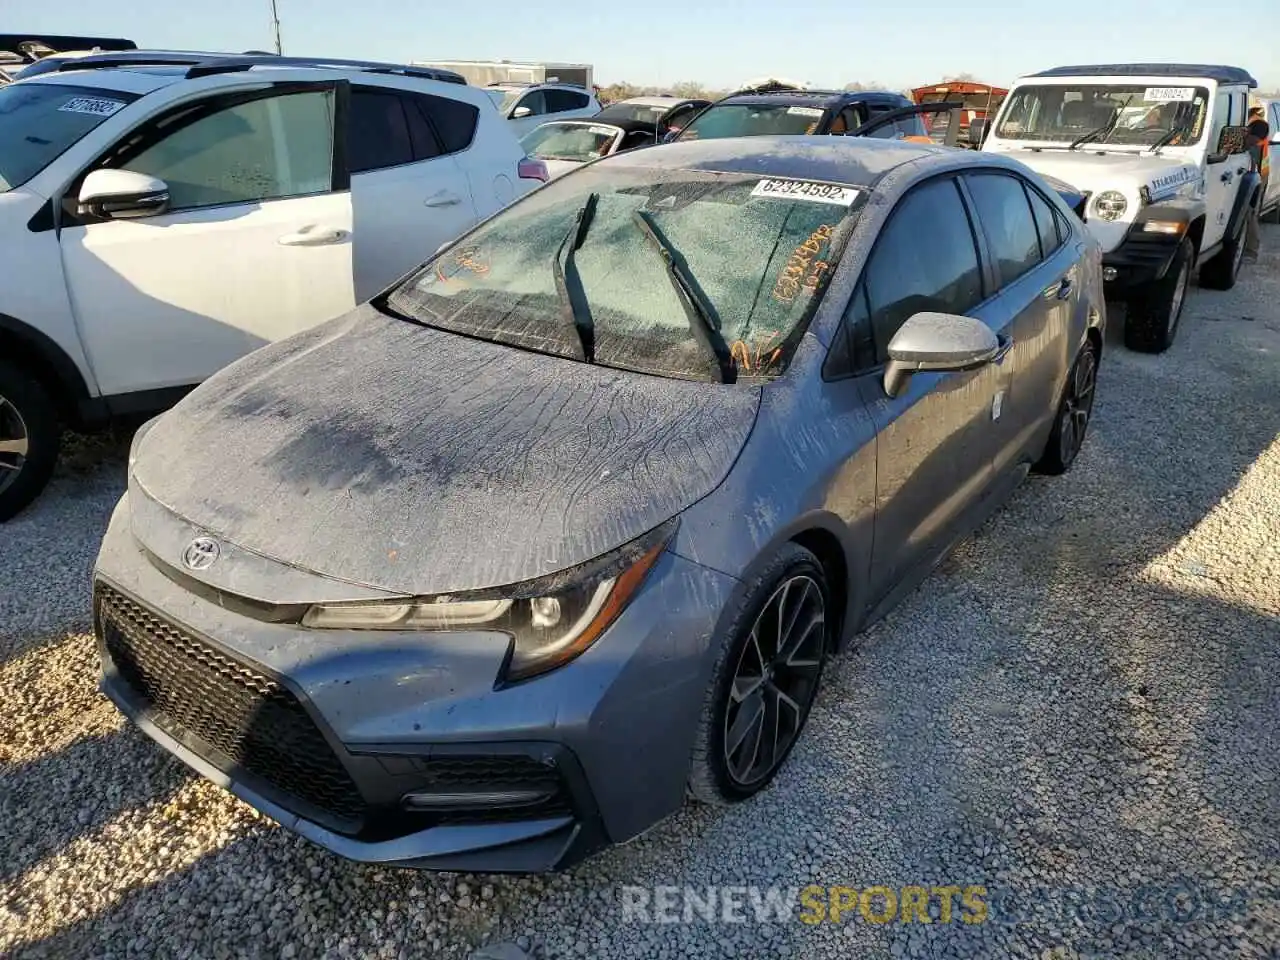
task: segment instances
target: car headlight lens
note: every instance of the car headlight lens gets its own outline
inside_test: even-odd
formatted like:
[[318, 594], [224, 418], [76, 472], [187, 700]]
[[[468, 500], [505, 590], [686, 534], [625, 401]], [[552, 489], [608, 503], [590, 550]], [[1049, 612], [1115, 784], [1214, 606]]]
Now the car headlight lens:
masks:
[[507, 633], [514, 642], [504, 676], [509, 682], [535, 676], [567, 663], [589, 648], [624, 610], [660, 556], [676, 526], [673, 521], [609, 555], [560, 574], [494, 590], [393, 602], [321, 604], [311, 606], [301, 620], [303, 626], [316, 629], [453, 631], [476, 630]]
[[1108, 221], [1114, 221], [1122, 217], [1128, 208], [1128, 202], [1124, 195], [1117, 191], [1105, 191], [1097, 195], [1094, 204], [1095, 214], [1101, 219]]

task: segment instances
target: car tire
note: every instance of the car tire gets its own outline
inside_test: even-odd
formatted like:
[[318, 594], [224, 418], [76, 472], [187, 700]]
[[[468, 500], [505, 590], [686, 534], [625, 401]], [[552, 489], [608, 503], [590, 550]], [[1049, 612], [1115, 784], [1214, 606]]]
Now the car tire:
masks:
[[1225, 241], [1220, 251], [1201, 267], [1199, 277], [1201, 286], [1205, 288], [1224, 291], [1229, 290], [1235, 285], [1244, 255], [1245, 228], [1243, 224], [1235, 237]]
[[60, 429], [57, 412], [47, 391], [41, 383], [11, 364], [0, 360], [0, 523], [13, 517], [34, 500], [48, 483], [56, 463], [60, 442]]
[[1180, 244], [1163, 277], [1145, 286], [1128, 298], [1124, 329], [1124, 345], [1135, 352], [1163, 353], [1174, 341], [1189, 291], [1195, 251], [1190, 241], [1185, 238]]
[[[825, 572], [813, 552], [790, 542], [747, 584], [742, 605], [722, 635], [695, 740], [688, 789], [693, 798], [712, 805], [726, 805], [746, 800], [767, 786], [785, 762], [802, 733], [819, 686], [834, 619]], [[785, 634], [781, 627], [794, 616], [794, 625], [779, 654], [773, 637]], [[776, 732], [771, 746], [765, 734], [772, 722]], [[769, 749], [767, 760], [759, 751]], [[801, 638], [805, 627], [812, 628]]]
[[1054, 423], [1040, 459], [1033, 466], [1034, 472], [1054, 476], [1066, 473], [1074, 462], [1083, 444], [1091, 418], [1097, 380], [1098, 352], [1092, 340], [1086, 339], [1071, 368], [1063, 388]]

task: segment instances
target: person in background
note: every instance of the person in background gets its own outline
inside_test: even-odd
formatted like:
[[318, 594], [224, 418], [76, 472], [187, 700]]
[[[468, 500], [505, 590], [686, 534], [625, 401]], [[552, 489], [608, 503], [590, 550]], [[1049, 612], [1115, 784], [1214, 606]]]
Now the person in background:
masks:
[[[1264, 108], [1256, 106], [1249, 110], [1246, 132], [1246, 145], [1253, 159], [1254, 168], [1258, 170], [1264, 185], [1264, 190], [1270, 174], [1270, 130], [1265, 118]], [[1252, 261], [1258, 258], [1260, 243], [1260, 230], [1258, 220], [1258, 210], [1256, 206], [1247, 216], [1245, 227], [1245, 247], [1244, 256]]]

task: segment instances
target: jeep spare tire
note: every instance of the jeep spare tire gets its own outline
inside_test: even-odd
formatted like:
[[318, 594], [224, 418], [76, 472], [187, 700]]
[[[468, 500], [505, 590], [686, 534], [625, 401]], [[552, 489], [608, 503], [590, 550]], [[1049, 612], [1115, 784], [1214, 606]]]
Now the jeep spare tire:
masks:
[[1129, 295], [1124, 328], [1125, 347], [1138, 352], [1159, 353], [1168, 349], [1175, 337], [1190, 285], [1194, 254], [1191, 242], [1183, 238], [1163, 276], [1159, 279], [1143, 286]]

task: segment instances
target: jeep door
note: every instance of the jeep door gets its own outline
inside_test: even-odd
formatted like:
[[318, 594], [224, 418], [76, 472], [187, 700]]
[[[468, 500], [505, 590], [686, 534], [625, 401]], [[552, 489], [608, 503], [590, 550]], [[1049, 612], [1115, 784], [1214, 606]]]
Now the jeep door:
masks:
[[1246, 148], [1234, 153], [1218, 153], [1220, 139], [1224, 127], [1244, 124], [1246, 116], [1246, 96], [1244, 92], [1228, 88], [1218, 88], [1215, 97], [1211, 124], [1207, 141], [1208, 153], [1205, 182], [1207, 214], [1201, 250], [1209, 251], [1227, 239], [1226, 234], [1241, 179], [1250, 169], [1251, 160]]
[[[355, 305], [352, 274], [352, 213], [346, 168], [335, 148], [335, 120], [348, 93], [346, 81], [280, 83], [186, 102], [138, 126], [68, 186], [64, 198], [60, 248], [71, 300], [88, 358], [104, 396], [194, 384], [253, 349], [339, 315]], [[159, 178], [168, 185], [169, 207], [159, 214], [129, 219], [98, 217], [77, 210], [76, 199], [85, 175], [99, 167], [126, 169]]]

